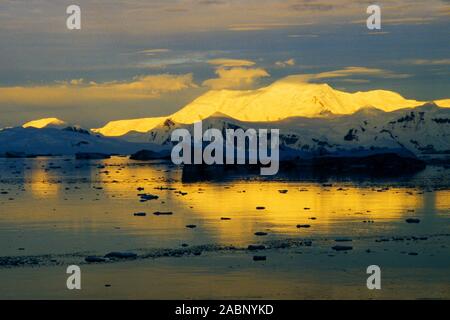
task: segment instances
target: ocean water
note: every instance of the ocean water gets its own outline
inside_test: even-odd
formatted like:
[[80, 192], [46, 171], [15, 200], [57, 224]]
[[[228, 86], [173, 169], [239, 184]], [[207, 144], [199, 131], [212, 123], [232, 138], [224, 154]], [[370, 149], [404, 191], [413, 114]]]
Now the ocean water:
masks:
[[[81, 161], [66, 157], [29, 159], [0, 159], [0, 281], [5, 282], [12, 272], [22, 273], [29, 269], [62, 266], [69, 262], [85, 264], [84, 257], [90, 255], [102, 256], [111, 251], [134, 251], [143, 259], [133, 262], [110, 262], [118, 266], [136, 267], [148, 258], [166, 257], [170, 266], [163, 269], [178, 272], [189, 265], [191, 279], [207, 266], [214, 270], [215, 261], [230, 255], [240, 257], [233, 269], [262, 268], [278, 281], [295, 278], [300, 266], [315, 270], [326, 264], [325, 274], [350, 266], [359, 268], [363, 275], [365, 266], [378, 263], [397, 268], [395, 273], [410, 272], [416, 267], [424, 282], [427, 276], [440, 288], [438, 297], [450, 297], [450, 254], [450, 169], [430, 167], [423, 171], [406, 177], [385, 178], [313, 177], [300, 179], [293, 175], [270, 179], [257, 176], [226, 176], [214, 181], [183, 182], [182, 169], [164, 161], [139, 162], [120, 157], [95, 161]], [[267, 262], [252, 262], [253, 253], [245, 249], [252, 244], [263, 244], [268, 248], [258, 253], [267, 255]], [[14, 297], [22, 292], [34, 292], [25, 286], [17, 289], [3, 287], [3, 297]], [[421, 291], [419, 283], [409, 289], [402, 288], [405, 297]], [[341, 253], [333, 250], [334, 245], [350, 245], [353, 249]], [[195, 259], [204, 259], [209, 255], [215, 258], [195, 268]], [[189, 297], [212, 297], [200, 290], [190, 293]], [[157, 195], [157, 199], [142, 201], [139, 194]], [[223, 280], [223, 272], [216, 271], [210, 275], [218, 281]], [[123, 288], [124, 297], [142, 297]], [[317, 298], [323, 297], [315, 288], [308, 297]], [[170, 290], [165, 298], [180, 297]], [[154, 212], [172, 212], [172, 215], [155, 215]], [[406, 223], [409, 218], [419, 219], [419, 223]], [[277, 282], [272, 293], [284, 287]], [[171, 254], [183, 255], [183, 263]], [[190, 248], [202, 253], [202, 257], [197, 257]], [[282, 298], [306, 297], [293, 294]], [[40, 293], [36, 292], [30, 298], [40, 298]], [[89, 297], [104, 297], [100, 292]], [[336, 288], [346, 285], [337, 281]], [[283, 269], [278, 278], [274, 275]], [[146, 213], [136, 217], [134, 213]], [[268, 294], [261, 297], [274, 297]]]

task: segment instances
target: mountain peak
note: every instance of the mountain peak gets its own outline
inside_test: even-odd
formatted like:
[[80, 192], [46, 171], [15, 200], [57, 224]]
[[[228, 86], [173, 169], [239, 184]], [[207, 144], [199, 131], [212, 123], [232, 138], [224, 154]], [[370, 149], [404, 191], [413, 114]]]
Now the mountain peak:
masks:
[[234, 90], [210, 91], [199, 97], [172, 116], [175, 121], [181, 123], [191, 123], [208, 117], [218, 112], [238, 120], [255, 122], [260, 121], [275, 121], [291, 117], [315, 117], [327, 114], [351, 114], [363, 107], [370, 106], [386, 111], [390, 111], [419, 105], [421, 102], [405, 99], [399, 94], [391, 91], [379, 90], [351, 93], [336, 90], [327, 84], [311, 83], [306, 82], [307, 78], [303, 75], [292, 75], [279, 80], [268, 86], [254, 90]]
[[450, 99], [440, 99], [442, 100], [437, 100], [433, 101], [435, 104], [441, 107], [445, 107], [450, 108]]
[[68, 124], [64, 121], [57, 118], [44, 118], [42, 119], [41, 119], [30, 121], [26, 123], [21, 127], [25, 128], [32, 127], [40, 129], [42, 128], [53, 127], [60, 128], [68, 126]]
[[155, 117], [153, 118], [143, 118], [137, 119], [119, 120], [111, 121], [101, 128], [92, 129], [93, 132], [101, 134], [105, 136], [121, 136], [126, 134], [132, 131], [141, 132], [141, 133], [150, 131], [157, 126], [165, 121], [168, 117]]
[[[363, 108], [374, 108], [382, 112], [389, 112], [405, 108], [414, 108], [425, 102], [407, 99], [395, 92], [386, 90], [361, 91], [353, 93], [337, 90], [324, 83], [309, 83], [306, 75], [292, 75], [276, 81], [267, 86], [253, 90], [211, 90], [198, 97], [179, 111], [165, 117], [112, 121], [102, 128], [92, 130], [107, 136], [121, 136], [131, 131], [148, 132], [160, 125], [169, 117], [174, 123], [185, 124], [190, 124], [210, 117], [219, 115], [246, 122], [268, 122], [284, 120], [288, 118], [301, 117], [313, 118], [318, 117], [328, 117], [332, 115], [346, 115], [353, 114]], [[450, 106], [450, 100], [440, 100], [435, 102], [441, 106]], [[371, 109], [366, 109], [365, 114], [375, 113], [378, 111]]]

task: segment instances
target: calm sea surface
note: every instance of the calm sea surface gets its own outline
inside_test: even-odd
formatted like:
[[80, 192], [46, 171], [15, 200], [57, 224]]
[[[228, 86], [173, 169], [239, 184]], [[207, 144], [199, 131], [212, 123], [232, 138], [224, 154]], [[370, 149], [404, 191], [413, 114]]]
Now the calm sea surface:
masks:
[[[450, 170], [432, 167], [411, 177], [379, 181], [366, 179], [362, 182], [341, 178], [337, 181], [331, 178], [326, 181], [262, 180], [257, 176], [212, 182], [182, 183], [180, 169], [168, 163], [155, 162], [149, 163], [134, 162], [124, 158], [118, 157], [102, 161], [79, 161], [67, 158], [0, 159], [0, 256], [22, 255], [62, 254], [87, 251], [99, 253], [114, 250], [129, 250], [143, 248], [173, 248], [185, 243], [192, 245], [213, 244], [243, 246], [263, 240], [295, 238], [414, 236], [450, 233]], [[158, 199], [141, 202], [139, 194], [157, 195]], [[406, 218], [419, 218], [420, 224], [405, 223]], [[154, 215], [153, 212], [172, 212], [172, 215]], [[254, 232], [265, 232], [268, 236], [256, 237]], [[296, 228], [300, 224], [308, 224], [310, 228]], [[133, 216], [139, 212], [145, 212], [146, 216]], [[196, 228], [186, 228], [193, 224]]]

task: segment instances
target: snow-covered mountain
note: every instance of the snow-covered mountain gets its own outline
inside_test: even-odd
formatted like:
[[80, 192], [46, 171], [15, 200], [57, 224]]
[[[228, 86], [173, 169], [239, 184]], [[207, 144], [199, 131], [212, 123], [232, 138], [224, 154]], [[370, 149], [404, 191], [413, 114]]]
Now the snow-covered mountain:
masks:
[[40, 129], [43, 128], [64, 128], [70, 125], [66, 122], [57, 118], [45, 118], [41, 119], [30, 121], [22, 125], [23, 128], [29, 128], [31, 127]]
[[[218, 114], [203, 120], [203, 129], [216, 128], [221, 130], [242, 128], [269, 129], [280, 129], [281, 144], [290, 149], [297, 150], [305, 156], [313, 156], [329, 154], [342, 155], [349, 155], [357, 153], [372, 153], [402, 150], [423, 158], [450, 154], [450, 109], [440, 107], [433, 103], [429, 103], [415, 108], [409, 108], [388, 112], [371, 107], [363, 108], [350, 115], [337, 115], [325, 117], [310, 118], [304, 117], [294, 117], [278, 121], [268, 122], [251, 122], [241, 121]], [[171, 145], [170, 137], [173, 130], [179, 128], [186, 128], [193, 133], [193, 125], [179, 123], [167, 119], [164, 123], [147, 133], [132, 132], [122, 137], [130, 141], [144, 141], [167, 146]]]
[[261, 89], [245, 91], [229, 90], [211, 91], [198, 98], [181, 110], [170, 116], [173, 121], [181, 123], [191, 123], [208, 117], [218, 112], [242, 121], [276, 121], [292, 117], [316, 117], [328, 114], [351, 114], [363, 107], [372, 106], [385, 111], [390, 111], [402, 108], [417, 106], [420, 102], [406, 99], [394, 92], [381, 90], [377, 90], [365, 92], [349, 93], [333, 89], [328, 84], [315, 84], [302, 82], [295, 76], [290, 76]]
[[108, 137], [92, 134], [87, 130], [77, 127], [70, 126], [62, 129], [51, 127], [45, 127], [41, 128], [29, 127], [25, 128], [21, 127], [9, 128], [0, 130], [0, 155], [4, 155], [8, 153], [28, 155], [72, 155], [80, 152], [114, 154], [130, 154], [143, 149], [150, 149], [156, 151], [161, 151], [165, 148], [163, 147], [149, 143], [135, 143]]
[[[406, 99], [397, 93], [384, 90], [376, 90], [364, 92], [349, 93], [333, 89], [327, 84], [304, 83], [302, 76], [290, 76], [275, 82], [269, 86], [254, 90], [212, 90], [202, 95], [176, 113], [166, 117], [149, 118], [113, 121], [101, 128], [93, 130], [106, 136], [121, 136], [133, 131], [138, 132], [147, 132], [169, 120], [178, 123], [189, 124], [205, 119], [219, 113], [240, 121], [254, 122], [277, 121], [294, 117], [323, 117], [331, 114], [338, 115], [352, 114], [364, 107], [373, 107], [387, 112], [405, 108], [409, 108], [421, 105], [426, 102]], [[450, 99], [436, 101], [441, 107], [450, 107]]]
[[442, 100], [426, 104], [419, 101], [406, 99], [394, 92], [382, 90], [351, 93], [336, 90], [325, 84], [304, 83], [298, 76], [291, 76], [280, 80], [266, 87], [255, 90], [215, 90], [207, 92], [177, 112], [167, 117], [161, 117], [114, 121], [110, 122], [102, 128], [87, 130], [56, 118], [48, 118], [28, 122], [21, 127], [0, 130], [0, 154], [7, 152], [24, 152], [34, 154], [73, 154], [79, 152], [92, 152], [130, 154], [142, 149], [148, 149], [154, 151], [169, 150], [172, 144], [170, 140], [171, 132], [177, 128], [186, 128], [192, 131], [193, 123], [203, 119], [203, 130], [214, 127], [219, 129], [254, 128], [280, 129], [282, 148], [306, 157], [328, 154], [341, 155], [368, 154], [392, 150], [414, 154], [423, 158], [450, 155], [450, 99]]
[[156, 117], [152, 118], [144, 118], [138, 119], [124, 120], [112, 121], [108, 123], [103, 127], [98, 129], [92, 129], [93, 132], [99, 133], [105, 136], [121, 136], [126, 134], [131, 131], [142, 132], [148, 132], [162, 123], [166, 120], [166, 117]]

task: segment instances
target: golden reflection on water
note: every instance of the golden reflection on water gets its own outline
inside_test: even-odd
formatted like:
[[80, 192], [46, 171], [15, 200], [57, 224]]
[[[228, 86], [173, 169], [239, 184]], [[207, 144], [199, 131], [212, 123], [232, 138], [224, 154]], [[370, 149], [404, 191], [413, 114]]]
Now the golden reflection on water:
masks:
[[441, 211], [446, 210], [450, 210], [450, 191], [439, 190], [433, 194], [434, 196], [434, 205], [436, 209]]
[[[348, 222], [361, 222], [365, 220], [375, 220], [379, 222], [397, 220], [423, 207], [423, 200], [422, 195], [415, 193], [409, 193], [402, 189], [395, 189], [379, 192], [370, 188], [362, 188], [346, 187], [342, 190], [337, 191], [340, 187], [325, 188], [316, 184], [295, 184], [269, 183], [241, 183], [226, 189], [222, 186], [203, 186], [203, 193], [193, 192], [191, 196], [178, 198], [186, 207], [190, 205], [194, 206], [196, 215], [202, 219], [211, 220], [227, 217], [234, 219], [240, 219], [240, 223], [231, 223], [233, 227], [229, 228], [226, 223], [221, 223], [217, 229], [218, 236], [224, 240], [231, 237], [233, 233], [241, 236], [241, 240], [247, 241], [253, 238], [253, 232], [261, 229], [278, 233], [308, 235], [318, 232], [320, 227], [320, 233], [331, 231], [339, 225]], [[307, 224], [312, 227], [300, 230], [296, 228], [296, 224]], [[288, 190], [287, 193], [280, 193], [279, 190]], [[372, 227], [367, 224], [358, 228]], [[266, 208], [263, 210], [256, 210], [261, 206]]]
[[[113, 251], [159, 248], [179, 248], [182, 242], [190, 245], [213, 244], [244, 246], [274, 239], [311, 237], [314, 244], [311, 248], [300, 248], [298, 252], [268, 251], [268, 265], [260, 264], [248, 274], [264, 275], [253, 282], [264, 284], [261, 289], [248, 279], [245, 268], [254, 265], [250, 253], [243, 253], [237, 261], [224, 254], [222, 260], [212, 260], [213, 254], [202, 260], [147, 260], [140, 273], [133, 264], [117, 264], [120, 271], [110, 277], [126, 279], [126, 295], [136, 294], [135, 286], [129, 286], [128, 277], [122, 277], [124, 270], [131, 270], [130, 276], [139, 278], [139, 283], [145, 283], [154, 277], [161, 279], [175, 279], [174, 283], [164, 284], [170, 288], [179, 288], [180, 279], [189, 279], [203, 273], [197, 261], [204, 261], [206, 270], [212, 269], [214, 273], [205, 283], [216, 282], [223, 286], [234, 276], [241, 287], [257, 288], [258, 297], [266, 288], [271, 293], [277, 288], [289, 297], [308, 290], [317, 290], [309, 295], [323, 297], [322, 291], [338, 292], [344, 285], [336, 284], [336, 273], [349, 283], [355, 280], [346, 277], [359, 274], [374, 259], [362, 252], [371, 247], [385, 265], [389, 261], [398, 271], [410, 270], [409, 258], [421, 261], [432, 261], [433, 269], [422, 269], [424, 284], [431, 280], [440, 285], [445, 277], [447, 253], [440, 242], [433, 242], [432, 238], [423, 244], [401, 243], [392, 251], [392, 242], [386, 243], [386, 247], [377, 247], [373, 239], [383, 236], [437, 234], [450, 232], [450, 190], [436, 190], [428, 193], [416, 187], [371, 186], [348, 183], [334, 183], [330, 187], [317, 182], [249, 181], [241, 179], [221, 182], [182, 183], [180, 169], [165, 165], [136, 163], [114, 158], [101, 162], [76, 162], [58, 163], [63, 168], [49, 169], [51, 161], [40, 161], [19, 175], [0, 181], [0, 189], [9, 193], [0, 196], [0, 215], [0, 251], [3, 256], [85, 253], [101, 255]], [[352, 238], [355, 249], [350, 260], [327, 257], [337, 236]], [[406, 292], [402, 281], [399, 291], [418, 297], [424, 297], [422, 282], [419, 295], [410, 289], [416, 278], [409, 276]], [[166, 277], [160, 276], [168, 267], [155, 272], [153, 268], [160, 261], [175, 264], [174, 271]], [[139, 202], [138, 193], [150, 193], [160, 196], [157, 200]], [[287, 283], [302, 283], [294, 292], [286, 291]], [[172, 216], [154, 216], [153, 211], [174, 211]], [[421, 218], [420, 224], [407, 224], [404, 220], [408, 217]], [[404, 250], [420, 252], [419, 257], [411, 257], [400, 253]], [[264, 237], [254, 236], [255, 231], [264, 231], [269, 234]], [[134, 217], [133, 212], [147, 212], [146, 217]], [[186, 261], [196, 261], [187, 272]], [[329, 270], [326, 261], [338, 261]], [[297, 228], [297, 224], [310, 224], [310, 228]], [[266, 284], [265, 278], [283, 282]], [[194, 230], [185, 227], [189, 224], [198, 225]], [[157, 187], [169, 187], [177, 190], [156, 189]], [[17, 287], [16, 278], [9, 287]], [[318, 271], [317, 276], [304, 270]], [[142, 292], [149, 293], [147, 285]], [[236, 269], [227, 268], [234, 263]], [[350, 264], [359, 269], [349, 269]], [[412, 271], [416, 277], [417, 266]], [[435, 290], [428, 295], [435, 296]], [[265, 210], [257, 210], [261, 205]]]
[[44, 166], [38, 165], [32, 168], [27, 178], [28, 178], [33, 182], [28, 185], [31, 193], [35, 198], [44, 198], [48, 199], [53, 198], [57, 198], [60, 188], [60, 184], [51, 181], [51, 174]]
[[[312, 182], [250, 181], [241, 180], [224, 182], [182, 183], [180, 169], [166, 165], [138, 163], [119, 158], [98, 162], [70, 162], [61, 164], [62, 168], [47, 170], [49, 162], [41, 162], [25, 174], [25, 191], [22, 195], [27, 201], [8, 202], [10, 216], [0, 216], [0, 222], [17, 224], [39, 222], [44, 228], [51, 224], [52, 229], [81, 233], [90, 231], [93, 235], [110, 232], [114, 238], [117, 227], [128, 235], [146, 239], [145, 244], [158, 247], [158, 243], [167, 240], [179, 242], [184, 240], [201, 243], [217, 242], [227, 244], [253, 243], [262, 239], [253, 235], [257, 231], [266, 231], [270, 236], [310, 236], [331, 234], [370, 235], [387, 232], [395, 233], [398, 226], [405, 227], [404, 219], [411, 216], [430, 217], [448, 216], [450, 194], [448, 190], [422, 192], [418, 189], [401, 187], [382, 187], [360, 186], [349, 183], [334, 183], [331, 187]], [[138, 193], [149, 193], [158, 195], [159, 199], [140, 203]], [[173, 211], [172, 216], [153, 216], [154, 211]], [[146, 212], [147, 216], [143, 218], [134, 217], [132, 212]], [[297, 228], [297, 224], [309, 224], [310, 228]], [[177, 190], [161, 190], [156, 187], [169, 187]], [[186, 224], [195, 224], [197, 228], [187, 229]], [[376, 223], [364, 223], [372, 220]], [[256, 209], [265, 206], [264, 210]]]
[[[124, 167], [120, 170], [109, 170], [108, 174], [99, 174], [99, 180], [107, 192], [116, 193], [128, 199], [136, 199], [137, 188], [144, 187], [144, 192], [158, 195], [160, 199], [149, 203], [149, 209], [174, 211], [174, 216], [168, 219], [160, 219], [164, 225], [181, 226], [188, 223], [196, 223], [212, 232], [217, 241], [226, 242], [232, 240], [242, 242], [248, 242], [255, 239], [253, 233], [260, 230], [291, 235], [299, 234], [296, 224], [309, 224], [313, 228], [302, 230], [300, 234], [307, 234], [332, 232], [337, 225], [349, 222], [375, 221], [379, 222], [400, 221], [408, 216], [413, 216], [425, 210], [435, 210], [434, 206], [424, 200], [430, 193], [423, 193], [411, 188], [402, 188], [362, 187], [338, 184], [326, 187], [318, 183], [245, 181], [214, 183], [210, 182], [188, 183], [180, 183], [180, 173], [168, 172], [165, 168], [138, 165]], [[448, 208], [448, 202], [439, 199], [447, 199], [447, 191], [439, 191], [430, 194], [437, 199], [436, 204], [441, 203], [439, 209]], [[154, 190], [158, 186], [176, 188], [176, 191]], [[357, 226], [358, 231], [364, 233], [365, 228], [373, 228], [367, 224]], [[186, 195], [180, 195], [178, 191], [186, 192]], [[257, 211], [256, 207], [266, 207]], [[164, 206], [158, 203], [164, 201]], [[221, 220], [227, 217], [231, 220]], [[288, 190], [284, 194], [281, 190]]]

